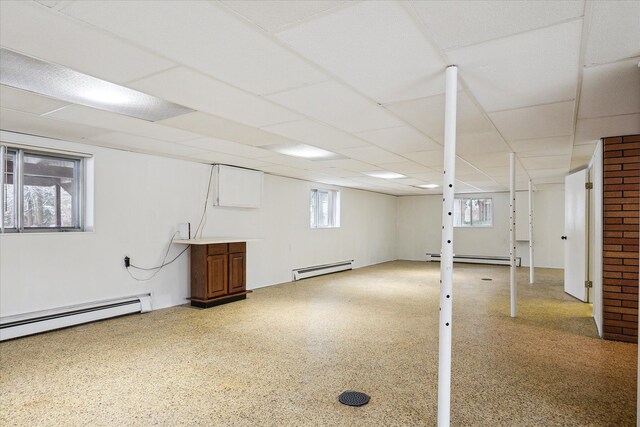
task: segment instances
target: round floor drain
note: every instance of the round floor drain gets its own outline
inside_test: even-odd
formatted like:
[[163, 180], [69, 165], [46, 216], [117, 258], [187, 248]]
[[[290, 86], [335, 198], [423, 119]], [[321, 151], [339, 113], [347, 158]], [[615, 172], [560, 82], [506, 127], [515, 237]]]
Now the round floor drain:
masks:
[[367, 404], [371, 398], [366, 394], [361, 392], [353, 391], [344, 391], [338, 398], [339, 402], [345, 405], [352, 406], [361, 406]]
[[494, 279], [490, 278], [483, 278], [480, 280], [485, 281], [491, 281]]

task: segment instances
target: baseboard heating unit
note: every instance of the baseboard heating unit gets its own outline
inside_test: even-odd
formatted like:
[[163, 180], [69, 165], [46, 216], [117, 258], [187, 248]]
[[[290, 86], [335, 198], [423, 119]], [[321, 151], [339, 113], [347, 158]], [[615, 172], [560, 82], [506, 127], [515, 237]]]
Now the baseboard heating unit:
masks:
[[292, 270], [293, 276], [293, 280], [295, 281], [316, 276], [349, 270], [353, 269], [353, 260], [344, 261], [330, 264], [319, 265], [296, 269]]
[[19, 315], [0, 318], [0, 341], [67, 327], [128, 314], [146, 312], [151, 311], [151, 293], [129, 297], [107, 300], [49, 310], [35, 312]]
[[[460, 255], [454, 255], [453, 262], [466, 263], [486, 264], [497, 265], [510, 265], [510, 258], [502, 256], [482, 256]], [[434, 254], [426, 253], [427, 258], [426, 261], [437, 261], [439, 262], [441, 258], [441, 254]], [[516, 257], [516, 266], [519, 267], [521, 266], [521, 257]]]

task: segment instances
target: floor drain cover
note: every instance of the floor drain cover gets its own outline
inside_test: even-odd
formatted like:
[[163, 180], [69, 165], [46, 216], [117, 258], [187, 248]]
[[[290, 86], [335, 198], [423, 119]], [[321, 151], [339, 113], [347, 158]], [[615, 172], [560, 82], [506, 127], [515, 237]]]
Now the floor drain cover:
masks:
[[483, 278], [480, 280], [485, 281], [491, 281], [494, 279], [490, 278]]
[[353, 391], [344, 391], [338, 398], [339, 402], [345, 405], [354, 406], [361, 406], [367, 404], [371, 398], [366, 394], [361, 392]]

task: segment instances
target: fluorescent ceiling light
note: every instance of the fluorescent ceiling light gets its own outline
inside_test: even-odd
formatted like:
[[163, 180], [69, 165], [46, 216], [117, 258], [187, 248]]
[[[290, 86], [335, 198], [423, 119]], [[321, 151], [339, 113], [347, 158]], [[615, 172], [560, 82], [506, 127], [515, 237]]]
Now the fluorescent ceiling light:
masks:
[[162, 99], [90, 76], [59, 65], [44, 61], [2, 48], [0, 52], [0, 84], [32, 92], [49, 97], [73, 103], [113, 112], [153, 122], [195, 111], [189, 108], [166, 101]]
[[373, 171], [371, 172], [364, 172], [366, 175], [377, 178], [390, 179], [406, 178], [406, 176], [398, 173], [386, 171]]
[[432, 189], [437, 188], [440, 186], [437, 184], [420, 184], [418, 185], [414, 185], [414, 187], [425, 189]]
[[303, 158], [315, 161], [324, 160], [333, 160], [346, 158], [345, 156], [325, 150], [320, 148], [305, 144], [274, 144], [259, 147], [265, 149], [290, 156]]

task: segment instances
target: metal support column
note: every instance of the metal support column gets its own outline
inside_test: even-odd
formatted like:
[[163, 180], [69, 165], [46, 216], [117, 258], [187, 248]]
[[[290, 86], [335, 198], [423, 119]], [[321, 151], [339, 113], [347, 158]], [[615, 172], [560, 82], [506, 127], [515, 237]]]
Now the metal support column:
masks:
[[529, 252], [530, 274], [530, 279], [529, 283], [532, 284], [535, 282], [535, 274], [534, 251], [534, 227], [533, 223], [534, 219], [534, 204], [532, 180], [529, 180], [528, 194], [529, 200]]
[[455, 177], [456, 143], [457, 82], [457, 67], [452, 65], [446, 68], [445, 124], [443, 194], [442, 234], [441, 251], [439, 337], [438, 404], [438, 414], [437, 423], [438, 427], [446, 427], [450, 425], [451, 364], [452, 320], [452, 301], [453, 249], [453, 218]]
[[516, 272], [516, 210], [515, 187], [515, 153], [510, 153], [510, 295], [511, 317], [517, 317], [517, 295]]

